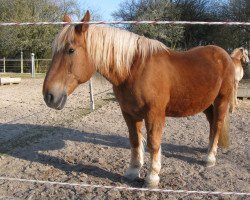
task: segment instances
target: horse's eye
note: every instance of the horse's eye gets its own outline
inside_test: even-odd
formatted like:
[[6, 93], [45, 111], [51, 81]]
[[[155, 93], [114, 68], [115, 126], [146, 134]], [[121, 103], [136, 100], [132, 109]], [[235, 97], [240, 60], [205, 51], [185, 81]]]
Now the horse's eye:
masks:
[[73, 48], [69, 48], [68, 53], [69, 54], [73, 54], [75, 50]]

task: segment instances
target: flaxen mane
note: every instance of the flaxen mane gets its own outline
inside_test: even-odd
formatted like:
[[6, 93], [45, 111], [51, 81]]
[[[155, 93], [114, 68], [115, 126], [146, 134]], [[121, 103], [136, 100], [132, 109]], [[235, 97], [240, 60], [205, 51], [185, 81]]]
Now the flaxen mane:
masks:
[[56, 52], [58, 52], [64, 49], [68, 42], [69, 43], [73, 43], [75, 36], [75, 26], [65, 26], [59, 34], [58, 34], [53, 43], [53, 50], [52, 55], [53, 53], [52, 57]]
[[242, 48], [237, 48], [231, 53], [231, 57], [237, 59], [243, 59], [243, 62], [248, 62], [249, 60], [248, 56], [248, 52], [247, 49], [245, 49], [241, 47]]
[[[129, 72], [131, 66], [135, 55], [140, 56], [143, 61], [149, 56], [159, 51], [168, 49], [164, 44], [156, 40], [149, 39], [127, 31], [112, 27], [104, 26], [97, 26], [91, 25], [85, 35], [86, 39], [88, 56], [89, 55], [97, 70], [104, 71], [109, 70], [112, 65], [119, 75], [125, 72], [123, 71]], [[75, 33], [75, 26], [70, 26], [64, 27], [57, 37], [54, 44], [53, 52], [59, 51], [63, 49], [67, 43], [73, 42]]]

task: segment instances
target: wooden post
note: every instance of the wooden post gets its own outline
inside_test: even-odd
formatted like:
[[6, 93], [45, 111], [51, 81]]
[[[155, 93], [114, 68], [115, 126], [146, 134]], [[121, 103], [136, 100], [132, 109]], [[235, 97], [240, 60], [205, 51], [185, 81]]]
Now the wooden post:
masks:
[[95, 106], [93, 94], [92, 81], [90, 78], [89, 84], [90, 98], [90, 103], [91, 111], [94, 111], [95, 110]]
[[35, 78], [35, 59], [34, 58], [35, 54], [33, 53], [31, 53], [31, 70], [32, 78]]
[[6, 61], [4, 56], [3, 61], [3, 73], [6, 73], [6, 62], [4, 61]]
[[23, 52], [21, 50], [21, 73], [23, 73]]

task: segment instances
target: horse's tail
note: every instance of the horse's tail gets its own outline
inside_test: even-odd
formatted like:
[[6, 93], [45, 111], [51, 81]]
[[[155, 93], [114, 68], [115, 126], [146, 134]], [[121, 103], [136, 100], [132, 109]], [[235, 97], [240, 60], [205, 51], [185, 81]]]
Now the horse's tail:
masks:
[[235, 94], [236, 96], [236, 90], [235, 83], [234, 85], [231, 96], [229, 106], [229, 112], [232, 113], [234, 112], [236, 105], [235, 98], [236, 100]]
[[221, 132], [219, 136], [218, 146], [226, 149], [227, 148], [228, 148], [230, 143], [229, 140], [229, 111], [228, 109], [225, 115], [223, 126], [221, 130]]

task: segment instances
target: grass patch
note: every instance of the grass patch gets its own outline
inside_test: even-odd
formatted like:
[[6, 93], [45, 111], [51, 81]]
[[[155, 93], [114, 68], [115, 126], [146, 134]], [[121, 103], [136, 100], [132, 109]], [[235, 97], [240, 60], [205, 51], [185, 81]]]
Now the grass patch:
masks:
[[[29, 79], [31, 78], [31, 74], [29, 73], [0, 73], [0, 77], [4, 77], [19, 78]], [[35, 78], [40, 79], [38, 78], [43, 78], [45, 77], [45, 73], [37, 73], [36, 75], [35, 73]]]
[[7, 156], [7, 154], [5, 153], [0, 152], [0, 158], [3, 157]]

